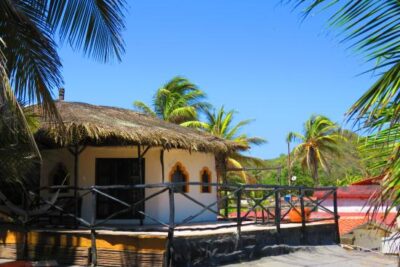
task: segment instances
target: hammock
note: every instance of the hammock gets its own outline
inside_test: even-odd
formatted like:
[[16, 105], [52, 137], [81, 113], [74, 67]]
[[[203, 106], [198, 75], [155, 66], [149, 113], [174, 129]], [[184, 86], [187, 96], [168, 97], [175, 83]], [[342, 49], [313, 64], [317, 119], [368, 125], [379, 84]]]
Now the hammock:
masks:
[[[25, 221], [28, 217], [33, 216], [42, 215], [46, 213], [53, 206], [54, 206], [58, 199], [61, 189], [57, 189], [57, 190], [46, 204], [44, 204], [37, 208], [31, 210], [27, 210], [23, 209], [9, 201], [7, 197], [0, 191], [0, 199], [11, 212], [19, 216], [24, 217]], [[62, 187], [64, 185], [67, 177], [63, 180], [63, 181], [61, 185]], [[4, 205], [3, 208], [2, 210], [0, 205], [0, 211], [4, 211]]]

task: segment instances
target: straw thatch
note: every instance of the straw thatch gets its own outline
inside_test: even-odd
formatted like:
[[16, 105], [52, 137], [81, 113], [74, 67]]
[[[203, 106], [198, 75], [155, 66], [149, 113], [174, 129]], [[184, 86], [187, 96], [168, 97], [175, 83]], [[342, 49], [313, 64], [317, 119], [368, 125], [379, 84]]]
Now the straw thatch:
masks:
[[113, 145], [135, 145], [160, 146], [167, 149], [174, 148], [186, 149], [191, 151], [195, 151], [219, 153], [229, 153], [236, 150], [242, 150], [247, 148], [230, 141], [223, 140], [207, 133], [166, 122], [156, 118], [140, 113], [131, 110], [113, 107], [91, 105], [84, 103], [58, 101], [56, 104], [65, 126], [62, 130], [58, 124], [42, 119], [39, 130], [35, 133], [35, 138], [41, 145], [49, 148], [64, 147], [74, 145], [92, 145], [96, 146]]

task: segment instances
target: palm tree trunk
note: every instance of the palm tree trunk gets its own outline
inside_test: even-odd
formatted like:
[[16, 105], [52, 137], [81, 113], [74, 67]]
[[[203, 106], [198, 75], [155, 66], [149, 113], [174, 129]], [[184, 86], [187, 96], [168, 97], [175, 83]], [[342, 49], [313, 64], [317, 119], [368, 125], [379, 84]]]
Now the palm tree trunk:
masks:
[[219, 154], [215, 156], [216, 172], [217, 179], [217, 183], [226, 183], [226, 164], [227, 166], [226, 159], [226, 155]]
[[315, 184], [315, 187], [319, 186], [319, 182], [318, 169], [318, 163], [316, 162], [314, 166], [313, 176]]
[[288, 185], [291, 185], [291, 163], [290, 148], [290, 142], [287, 142], [288, 152]]
[[[226, 174], [226, 168], [227, 170], [226, 163], [226, 155], [222, 154], [217, 154], [215, 157], [217, 183], [221, 184], [225, 184], [227, 183]], [[223, 192], [221, 191], [223, 190], [218, 190], [217, 192], [217, 196], [218, 200], [224, 197], [224, 193], [226, 194], [227, 191]], [[218, 210], [224, 209], [227, 210], [227, 207], [225, 207], [225, 203], [219, 202], [218, 203]], [[216, 187], [216, 188], [220, 189], [217, 187]]]
[[312, 176], [314, 181], [314, 185], [315, 187], [319, 185], [318, 168], [318, 163], [319, 165], [317, 158], [315, 150], [312, 148], [310, 148], [310, 153], [309, 158], [310, 156], [310, 163], [309, 161], [310, 166], [309, 166], [311, 173]]

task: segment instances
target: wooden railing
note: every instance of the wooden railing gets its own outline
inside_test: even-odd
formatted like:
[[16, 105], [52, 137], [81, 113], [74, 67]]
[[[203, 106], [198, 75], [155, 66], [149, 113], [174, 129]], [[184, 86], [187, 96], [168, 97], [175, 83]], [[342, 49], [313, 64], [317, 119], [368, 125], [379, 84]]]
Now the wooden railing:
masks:
[[[94, 186], [87, 187], [53, 186], [42, 188], [38, 191], [55, 190], [61, 189], [79, 191], [80, 200], [90, 194], [91, 210], [90, 220], [86, 220], [74, 212], [67, 212], [65, 208], [56, 203], [52, 203], [42, 197], [40, 193], [36, 195], [40, 202], [51, 205], [51, 210], [57, 210], [65, 216], [71, 217], [78, 222], [80, 226], [89, 229], [91, 234], [91, 265], [95, 266], [97, 262], [96, 233], [99, 229], [108, 229], [106, 223], [121, 214], [129, 212], [137, 212], [159, 225], [164, 227], [168, 234], [165, 257], [166, 266], [170, 265], [173, 253], [174, 234], [178, 227], [183, 231], [183, 226], [187, 225], [206, 212], [214, 213], [220, 221], [226, 221], [231, 223], [218, 225], [218, 228], [227, 227], [236, 227], [237, 237], [237, 247], [240, 248], [242, 239], [242, 230], [244, 225], [253, 224], [268, 224], [276, 227], [276, 232], [280, 234], [282, 224], [290, 223], [288, 216], [290, 212], [296, 212], [301, 218], [301, 233], [303, 243], [307, 245], [307, 224], [319, 221], [329, 220], [335, 223], [337, 235], [337, 242], [341, 242], [338, 227], [337, 195], [335, 187], [325, 187], [317, 188], [294, 186], [282, 186], [257, 184], [251, 185], [242, 185], [190, 182], [192, 183], [173, 183], [126, 185]], [[138, 208], [144, 203], [164, 193], [168, 194], [169, 215], [167, 223]], [[196, 186], [196, 187], [207, 186], [217, 189], [218, 197], [214, 202], [205, 204], [188, 193], [179, 190], [183, 185]], [[124, 207], [105, 218], [100, 220], [96, 219], [96, 202], [98, 194], [118, 203]], [[178, 222], [175, 219], [176, 197], [178, 193], [201, 208]], [[134, 203], [129, 203], [107, 193], [109, 189], [129, 190], [148, 189], [153, 189], [151, 194], [146, 192], [145, 197]], [[324, 212], [326, 216], [322, 218], [309, 218], [307, 215], [306, 209], [318, 209]], [[35, 224], [35, 215], [30, 218], [25, 218], [24, 227]], [[324, 191], [323, 197], [315, 200], [311, 195], [316, 191]], [[332, 199], [333, 211], [322, 204], [328, 199]], [[207, 229], [201, 227], [194, 229], [199, 230]], [[193, 230], [194, 228], [187, 228]]]

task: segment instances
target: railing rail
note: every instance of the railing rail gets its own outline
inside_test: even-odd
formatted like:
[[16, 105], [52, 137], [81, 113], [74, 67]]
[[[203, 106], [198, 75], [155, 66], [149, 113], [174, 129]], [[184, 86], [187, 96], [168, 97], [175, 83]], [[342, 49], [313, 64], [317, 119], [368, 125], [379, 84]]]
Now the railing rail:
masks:
[[[149, 184], [94, 186], [85, 187], [63, 186], [54, 186], [42, 187], [37, 192], [49, 190], [73, 190], [83, 193], [78, 198], [84, 198], [91, 194], [91, 213], [89, 222], [75, 213], [68, 212], [62, 207], [43, 198], [42, 194], [35, 194], [41, 203], [45, 203], [66, 216], [74, 218], [81, 226], [90, 230], [91, 238], [90, 262], [94, 267], [97, 263], [96, 230], [107, 228], [106, 223], [120, 215], [129, 212], [137, 212], [146, 218], [166, 228], [168, 233], [165, 262], [168, 267], [172, 261], [175, 230], [180, 229], [206, 212], [210, 212], [218, 216], [218, 219], [234, 222], [217, 226], [220, 227], [236, 227], [237, 237], [237, 248], [240, 248], [242, 239], [242, 229], [244, 224], [267, 224], [274, 225], [280, 238], [281, 225], [289, 222], [287, 218], [290, 212], [294, 212], [301, 216], [301, 238], [303, 243], [307, 244], [307, 224], [319, 221], [329, 220], [335, 222], [337, 233], [337, 241], [340, 242], [338, 227], [339, 217], [337, 207], [337, 196], [336, 187], [321, 187], [317, 188], [297, 186], [283, 186], [258, 184], [246, 185], [191, 182], [189, 183], [171, 183]], [[167, 223], [155, 217], [144, 210], [140, 210], [140, 205], [164, 193], [168, 194], [169, 217]], [[217, 200], [210, 203], [204, 203], [188, 193], [178, 190], [182, 185], [215, 187], [219, 193]], [[124, 207], [103, 219], [96, 218], [97, 196], [101, 196], [119, 204]], [[105, 191], [110, 189], [131, 190], [144, 189], [155, 189], [145, 193], [143, 198], [134, 203], [128, 203]], [[180, 195], [201, 208], [177, 222], [175, 217], [176, 205], [176, 195]], [[320, 218], [309, 218], [305, 209], [318, 209], [324, 212], [327, 216]], [[317, 199], [310, 197], [314, 191], [321, 191], [325, 192], [321, 198]], [[333, 211], [322, 204], [332, 196]], [[23, 222], [25, 226], [34, 222], [34, 216]], [[194, 230], [208, 230], [209, 228], [199, 227]]]

